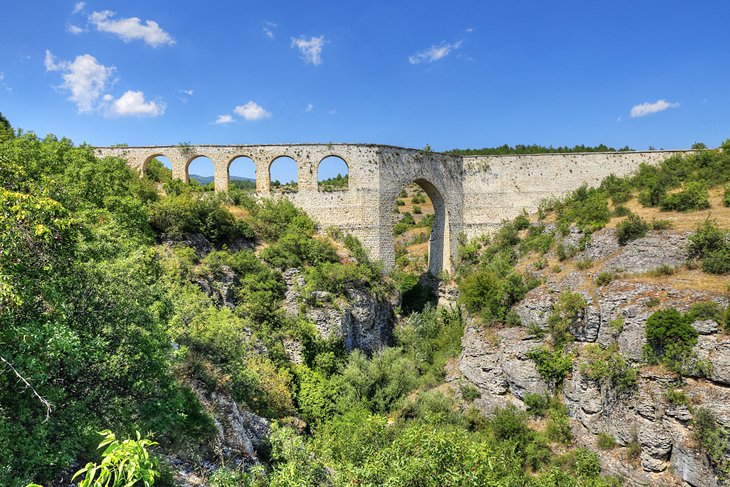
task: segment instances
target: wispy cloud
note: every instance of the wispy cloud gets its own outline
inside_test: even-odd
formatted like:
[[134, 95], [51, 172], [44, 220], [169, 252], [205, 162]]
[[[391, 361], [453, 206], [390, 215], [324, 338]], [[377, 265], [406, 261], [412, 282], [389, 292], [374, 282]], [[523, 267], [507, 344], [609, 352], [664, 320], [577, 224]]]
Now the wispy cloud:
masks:
[[86, 5], [86, 2], [82, 1], [78, 1], [74, 6], [74, 8], [72, 12], [72, 14], [76, 14], [82, 12]]
[[301, 36], [297, 38], [291, 37], [291, 47], [295, 47], [299, 50], [301, 57], [307, 64], [311, 64], [315, 66], [321, 65], [323, 61], [321, 56], [323, 47], [326, 41], [323, 35], [317, 37], [313, 36], [307, 40], [305, 36]]
[[277, 24], [272, 22], [267, 21], [263, 24], [262, 28], [266, 36], [271, 39], [275, 38], [275, 35], [274, 30], [277, 26]]
[[653, 103], [646, 102], [633, 106], [630, 111], [630, 118], [637, 118], [660, 112], [664, 111], [671, 108], [676, 108], [680, 106], [680, 104], [675, 102], [669, 102], [663, 98]]
[[312, 112], [314, 108], [314, 105], [312, 103], [308, 103], [305, 108], [305, 112]]
[[447, 43], [445, 42], [438, 45], [434, 45], [428, 48], [418, 52], [408, 57], [408, 62], [411, 64], [432, 63], [442, 59], [449, 55], [452, 52], [460, 48], [463, 42], [462, 40], [452, 43]]
[[66, 31], [72, 34], [77, 35], [82, 33], [87, 32], [87, 30], [83, 28], [73, 24], [69, 24], [66, 28]]
[[254, 121], [272, 117], [271, 116], [271, 113], [266, 110], [261, 106], [254, 102], [255, 101], [249, 100], [246, 104], [237, 106], [234, 108], [234, 112], [239, 115], [243, 117], [246, 121]]
[[213, 124], [220, 125], [228, 124], [234, 122], [236, 122], [235, 121], [231, 115], [226, 114], [224, 115], [219, 115], [216, 120]]
[[183, 94], [188, 96], [192, 96], [194, 94], [194, 90], [192, 89], [182, 89], [178, 91]]
[[[146, 101], [143, 91], [130, 91], [125, 92], [121, 97], [112, 102], [108, 110], [107, 115], [112, 116], [158, 116], [164, 114], [166, 108], [164, 103], [152, 101]], [[108, 102], [109, 97], [104, 97]]]
[[175, 43], [174, 38], [160, 27], [158, 23], [148, 19], [143, 25], [142, 20], [136, 17], [113, 19], [116, 13], [109, 10], [99, 12], [93, 12], [89, 17], [89, 21], [95, 26], [98, 31], [111, 33], [119, 36], [123, 41], [128, 42], [135, 40], [142, 40], [147, 44], [153, 47], [158, 47], [162, 45], [171, 45]]
[[46, 50], [44, 64], [47, 72], [61, 72], [63, 81], [60, 88], [71, 93], [69, 99], [76, 104], [79, 112], [91, 112], [96, 108], [97, 102], [109, 85], [113, 83], [113, 77], [116, 67], [108, 67], [98, 62], [95, 57], [87, 54], [77, 56], [73, 61], [57, 61], [50, 51]]
[[3, 80], [5, 80], [5, 76], [4, 72], [0, 72], [0, 87], [9, 92], [12, 92], [12, 88]]

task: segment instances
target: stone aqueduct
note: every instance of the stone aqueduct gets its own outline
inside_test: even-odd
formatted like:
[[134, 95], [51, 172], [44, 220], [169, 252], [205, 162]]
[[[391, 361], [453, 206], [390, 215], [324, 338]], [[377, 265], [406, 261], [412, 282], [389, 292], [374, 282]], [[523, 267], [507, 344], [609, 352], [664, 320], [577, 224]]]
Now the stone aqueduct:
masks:
[[[523, 209], [534, 211], [542, 198], [564, 195], [585, 182], [593, 186], [610, 174], [623, 175], [634, 171], [641, 163], [655, 164], [677, 152], [671, 151], [584, 153], [495, 156], [458, 156], [390, 146], [358, 144], [292, 144], [288, 145], [245, 145], [237, 146], [203, 145], [133, 147], [100, 147], [95, 150], [99, 157], [113, 156], [125, 159], [133, 169], [144, 172], [149, 161], [160, 155], [171, 160], [173, 177], [187, 182], [190, 162], [201, 156], [211, 159], [215, 167], [214, 182], [217, 191], [227, 190], [229, 183], [229, 167], [235, 159], [246, 156], [254, 162], [256, 169], [256, 192], [262, 197], [279, 197], [270, 190], [270, 167], [273, 161], [284, 156], [294, 159], [298, 166], [298, 192], [284, 195], [306, 212], [322, 227], [336, 226], [358, 237], [375, 258], [381, 258], [388, 268], [393, 266], [395, 258], [393, 226], [397, 218], [393, 211], [396, 198], [405, 185], [416, 181], [433, 201], [436, 216], [429, 248], [429, 268], [433, 273], [450, 268], [456, 256], [458, 235], [463, 231], [468, 238], [493, 230], [503, 219], [516, 217]], [[324, 192], [318, 191], [317, 174], [319, 163], [330, 155], [341, 158], [349, 168], [349, 187], [346, 191]]]

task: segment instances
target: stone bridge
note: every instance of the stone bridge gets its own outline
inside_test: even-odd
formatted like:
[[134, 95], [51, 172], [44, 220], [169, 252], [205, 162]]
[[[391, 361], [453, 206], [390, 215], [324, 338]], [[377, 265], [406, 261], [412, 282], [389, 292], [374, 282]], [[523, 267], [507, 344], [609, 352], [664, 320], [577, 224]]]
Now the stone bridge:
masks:
[[[584, 182], [594, 186], [610, 174], [623, 175], [635, 171], [641, 163], [655, 164], [680, 151], [617, 152], [490, 156], [458, 156], [383, 145], [352, 144], [227, 145], [191, 145], [136, 147], [102, 147], [95, 149], [98, 156], [113, 156], [125, 159], [132, 168], [143, 173], [149, 161], [158, 156], [165, 156], [171, 161], [173, 178], [189, 181], [188, 166], [197, 157], [208, 157], [215, 166], [214, 181], [216, 191], [228, 190], [230, 165], [238, 157], [249, 157], [256, 166], [256, 191], [259, 196], [286, 197], [310, 215], [321, 227], [336, 226], [358, 237], [374, 258], [381, 258], [388, 269], [394, 265], [395, 247], [393, 228], [396, 221], [395, 202], [402, 188], [412, 182], [418, 183], [433, 201], [435, 216], [429, 251], [429, 271], [436, 273], [443, 269], [450, 270], [456, 256], [458, 235], [463, 233], [469, 238], [495, 229], [502, 220], [515, 217], [524, 209], [534, 212], [542, 198], [566, 195]], [[319, 192], [317, 175], [320, 162], [330, 156], [340, 157], [348, 166], [349, 186], [345, 191]], [[279, 157], [291, 157], [298, 165], [298, 192], [281, 195], [271, 191], [270, 165]]]

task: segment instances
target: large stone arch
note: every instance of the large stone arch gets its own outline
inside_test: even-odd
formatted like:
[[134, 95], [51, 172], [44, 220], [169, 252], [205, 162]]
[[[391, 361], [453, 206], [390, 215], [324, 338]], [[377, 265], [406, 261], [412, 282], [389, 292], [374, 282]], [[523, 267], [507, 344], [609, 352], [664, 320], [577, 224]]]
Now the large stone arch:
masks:
[[350, 184], [352, 184], [351, 169], [350, 165], [343, 155], [334, 152], [330, 152], [322, 157], [320, 157], [314, 168], [313, 182], [316, 184], [317, 191], [319, 191], [319, 187], [320, 173], [321, 164], [330, 157], [334, 157], [340, 160], [344, 163], [347, 170], [348, 182], [348, 189], [350, 188]]
[[402, 188], [414, 181], [428, 194], [434, 205], [435, 219], [429, 246], [429, 272], [437, 276], [441, 270], [451, 271], [456, 258], [458, 236], [462, 229], [462, 211], [463, 199], [461, 159], [456, 157], [407, 149], [386, 148], [381, 158], [380, 175], [380, 215], [382, 224], [379, 231], [381, 242], [380, 252], [387, 267], [393, 267], [395, 258], [395, 238], [392, 232], [396, 217], [393, 213], [395, 202]]

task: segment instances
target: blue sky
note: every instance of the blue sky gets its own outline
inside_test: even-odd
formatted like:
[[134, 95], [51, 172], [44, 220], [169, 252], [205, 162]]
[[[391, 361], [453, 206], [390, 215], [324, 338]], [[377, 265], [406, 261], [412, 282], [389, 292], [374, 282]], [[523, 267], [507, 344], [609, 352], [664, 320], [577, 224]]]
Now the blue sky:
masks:
[[367, 142], [419, 147], [429, 144], [436, 150], [526, 143], [549, 145], [600, 144], [646, 148], [684, 148], [699, 140], [715, 147], [730, 135], [730, 1], [463, 1], [216, 1], [89, 0], [85, 2], [25, 0], [5, 5], [0, 23], [0, 109], [15, 126], [41, 134], [50, 133], [93, 144], [163, 145], [181, 142], [227, 144], [306, 142]]

